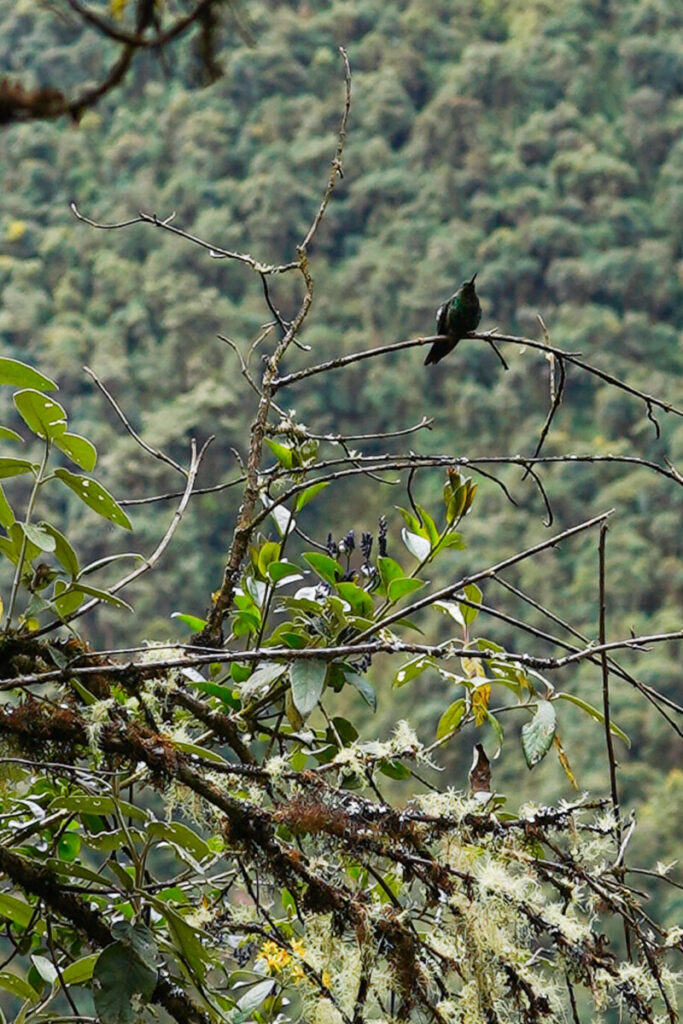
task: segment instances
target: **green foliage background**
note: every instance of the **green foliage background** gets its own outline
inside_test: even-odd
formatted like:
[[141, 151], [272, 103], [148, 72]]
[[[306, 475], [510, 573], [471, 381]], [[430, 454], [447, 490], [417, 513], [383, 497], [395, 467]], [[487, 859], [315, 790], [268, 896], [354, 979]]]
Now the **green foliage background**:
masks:
[[[320, 199], [341, 107], [342, 77], [336, 46], [347, 46], [354, 73], [354, 99], [343, 179], [311, 254], [317, 301], [303, 336], [317, 360], [433, 331], [435, 306], [476, 269], [484, 311], [482, 327], [537, 336], [540, 312], [554, 341], [652, 393], [675, 400], [683, 372], [677, 337], [683, 305], [683, 51], [680, 10], [674, 0], [575, 0], [569, 3], [443, 2], [361, 0], [250, 3], [243, 9], [256, 45], [250, 49], [227, 19], [221, 53], [225, 75], [209, 89], [199, 89], [193, 55], [176, 50], [167, 73], [153, 56], [139, 58], [127, 86], [80, 123], [32, 123], [7, 129], [0, 138], [0, 331], [3, 353], [27, 360], [59, 378], [74, 426], [98, 444], [101, 476], [119, 499], [176, 489], [172, 477], [151, 460], [146, 464], [79, 369], [86, 362], [107, 382], [147, 441], [182, 457], [192, 436], [218, 435], [201, 475], [205, 486], [230, 477], [237, 468], [229, 447], [245, 450], [253, 399], [218, 331], [246, 347], [267, 316], [257, 276], [147, 227], [102, 234], [75, 222], [67, 206], [73, 198], [88, 216], [114, 221], [152, 209], [199, 236], [270, 262], [289, 260]], [[547, 408], [547, 363], [532, 353], [510, 353], [508, 374], [483, 344], [471, 342], [428, 372], [420, 349], [315, 378], [285, 398], [312, 430], [353, 433], [397, 429], [433, 414], [433, 431], [408, 439], [414, 450], [476, 455], [531, 453]], [[545, 474], [559, 529], [616, 504], [620, 510], [608, 536], [609, 635], [678, 629], [682, 594], [680, 512], [667, 481], [636, 469], [576, 464]], [[220, 572], [236, 501], [228, 491], [196, 500], [164, 565], [135, 592], [136, 620], [105, 609], [98, 618], [97, 640], [106, 645], [172, 634], [171, 610], [203, 614]], [[659, 442], [639, 403], [573, 373], [546, 452], [627, 453], [682, 462], [682, 423], [662, 416]], [[2, 67], [26, 82], [67, 86], [86, 72], [98, 77], [111, 57], [100, 40], [38, 10], [30, 0], [0, 0]], [[673, 733], [634, 693], [615, 686], [615, 716], [634, 744], [621, 760], [626, 799], [643, 801], [650, 827], [637, 840], [665, 858], [675, 843], [665, 824], [683, 789]], [[513, 511], [493, 484], [484, 485], [467, 529], [468, 551], [451, 553], [452, 565], [480, 567], [544, 536], [542, 503], [517, 473], [502, 473], [521, 504]], [[514, 582], [595, 636], [597, 615], [595, 540], [583, 539], [517, 570]], [[333, 496], [316, 502], [303, 526], [316, 537], [374, 528], [383, 511], [398, 555], [398, 493], [368, 481], [345, 490], [343, 522]], [[379, 662], [372, 677], [385, 696], [370, 732], [408, 711], [427, 735], [450, 700], [441, 681], [422, 676], [390, 702]], [[605, 789], [601, 732], [578, 713], [562, 736], [582, 787]], [[497, 769], [496, 784], [544, 799], [567, 791], [567, 779], [549, 760], [525, 780], [516, 754]], [[97, 557], [119, 540], [65, 497], [63, 511], [73, 543]], [[632, 662], [643, 680], [674, 697], [680, 677], [674, 650], [660, 648]], [[132, 509], [138, 548], [151, 548], [170, 506]], [[576, 673], [575, 691], [596, 703], [600, 684], [593, 666]], [[437, 502], [442, 482], [437, 473], [416, 483], [424, 505]], [[465, 741], [453, 752], [452, 781], [461, 785], [470, 747]], [[275, 299], [285, 314], [294, 304], [290, 281], [274, 282]], [[491, 585], [483, 598], [520, 614], [512, 598]], [[514, 646], [511, 632], [492, 622], [490, 637]], [[292, 369], [312, 358], [297, 352]]]

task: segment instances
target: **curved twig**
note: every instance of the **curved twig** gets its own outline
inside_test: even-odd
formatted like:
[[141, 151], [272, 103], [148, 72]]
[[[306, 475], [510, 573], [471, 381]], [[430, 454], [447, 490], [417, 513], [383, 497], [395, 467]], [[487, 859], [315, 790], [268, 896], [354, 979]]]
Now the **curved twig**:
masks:
[[[152, 569], [164, 553], [179, 525], [193, 492], [193, 485], [203, 457], [208, 447], [214, 439], [212, 435], [204, 444], [198, 453], [194, 439], [191, 445], [191, 458], [187, 473], [187, 482], [180, 501], [168, 527], [153, 553], [138, 567], [107, 588], [109, 594], [115, 594]], [[32, 638], [37, 638], [50, 632], [67, 622], [68, 623], [86, 614], [102, 602], [100, 598], [93, 598], [64, 619], [51, 622], [32, 633]]]
[[103, 383], [91, 368], [84, 366], [84, 371], [92, 380], [110, 404], [127, 431], [141, 448], [153, 457], [166, 463], [184, 476], [189, 472], [173, 459], [160, 450], [152, 447], [139, 435], [132, 426], [116, 400]]

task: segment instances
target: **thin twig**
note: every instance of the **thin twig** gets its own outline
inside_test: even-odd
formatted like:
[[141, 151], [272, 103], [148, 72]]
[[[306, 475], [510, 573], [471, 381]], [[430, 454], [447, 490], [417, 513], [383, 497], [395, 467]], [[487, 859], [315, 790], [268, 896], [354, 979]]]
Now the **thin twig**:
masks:
[[184, 476], [187, 476], [187, 470], [164, 452], [149, 445], [137, 432], [132, 426], [116, 400], [104, 384], [91, 368], [84, 366], [83, 370], [92, 380], [110, 404], [126, 430], [141, 448], [153, 457], [166, 463]]
[[[168, 546], [180, 523], [188, 503], [193, 493], [193, 484], [206, 450], [213, 440], [212, 435], [197, 453], [196, 442], [192, 440], [190, 464], [187, 471], [187, 483], [181, 499], [168, 527], [153, 553], [144, 560], [143, 564], [120, 579], [107, 589], [109, 594], [115, 594], [152, 569], [159, 560]], [[86, 614], [102, 602], [100, 598], [93, 598], [64, 619], [51, 622], [32, 633], [32, 638], [37, 638], [53, 630], [66, 622], [70, 622]]]
[[98, 222], [81, 213], [75, 202], [71, 202], [70, 207], [74, 215], [81, 221], [95, 228], [102, 230], [117, 230], [141, 223], [149, 224], [170, 232], [209, 251], [212, 257], [232, 259], [243, 263], [261, 275], [284, 273], [298, 268], [298, 261], [279, 265], [263, 264], [247, 253], [240, 253], [235, 251], [224, 249], [209, 242], [173, 226], [172, 221], [175, 213], [164, 219], [159, 218], [156, 214], [148, 214], [140, 210], [137, 216], [121, 222], [107, 223]]

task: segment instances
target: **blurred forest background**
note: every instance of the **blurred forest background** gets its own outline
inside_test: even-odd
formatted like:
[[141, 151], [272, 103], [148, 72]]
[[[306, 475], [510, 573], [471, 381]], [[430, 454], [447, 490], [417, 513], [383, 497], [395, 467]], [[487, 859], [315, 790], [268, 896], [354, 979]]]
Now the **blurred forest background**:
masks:
[[[178, 488], [166, 468], [141, 454], [80, 368], [87, 363], [101, 376], [147, 441], [183, 459], [191, 438], [218, 435], [202, 469], [200, 487], [228, 479], [238, 468], [230, 446], [244, 452], [255, 403], [231, 350], [215, 336], [228, 334], [244, 351], [268, 316], [258, 276], [146, 226], [110, 233], [94, 231], [73, 219], [69, 200], [91, 217], [112, 222], [152, 210], [205, 239], [267, 262], [289, 261], [321, 198], [342, 105], [342, 69], [336, 47], [347, 46], [353, 71], [353, 104], [343, 178], [310, 254], [317, 298], [302, 338], [314, 351], [293, 353], [288, 368], [434, 331], [434, 308], [475, 270], [484, 312], [481, 327], [538, 337], [540, 312], [554, 342], [663, 399], [680, 399], [683, 363], [678, 340], [683, 302], [683, 21], [677, 0], [540, 0], [434, 0], [303, 0], [299, 3], [250, 1], [237, 8], [252, 45], [227, 11], [219, 33], [222, 76], [207, 87], [198, 56], [182, 44], [164, 57], [139, 54], [123, 87], [75, 124], [36, 122], [7, 127], [0, 135], [0, 335], [3, 351], [58, 377], [73, 426], [98, 444], [101, 478], [120, 500]], [[507, 347], [508, 373], [483, 342], [470, 341], [437, 367], [423, 368], [425, 349], [415, 349], [301, 382], [283, 396], [300, 420], [319, 433], [396, 430], [433, 415], [433, 429], [391, 443], [399, 450], [470, 455], [532, 453], [548, 406], [548, 363], [536, 353]], [[682, 604], [681, 503], [668, 481], [641, 469], [577, 463], [544, 472], [559, 530], [616, 505], [608, 540], [609, 638], [677, 629]], [[92, 638], [106, 647], [182, 635], [170, 612], [205, 613], [229, 540], [238, 492], [229, 490], [195, 499], [163, 564], [131, 594], [137, 616], [104, 609]], [[634, 690], [614, 681], [614, 715], [633, 743], [619, 749], [624, 802], [639, 805], [638, 860], [673, 859], [683, 788], [678, 738]], [[683, 464], [683, 423], [662, 415], [659, 441], [640, 403], [572, 370], [545, 453], [621, 453]], [[101, 38], [30, 0], [0, 0], [0, 67], [27, 85], [69, 85], [102, 75], [113, 56]], [[464, 531], [468, 549], [443, 560], [457, 569], [480, 568], [548, 535], [538, 494], [518, 470], [501, 473], [520, 504], [516, 510], [485, 480]], [[593, 637], [597, 630], [596, 538], [591, 535], [515, 568], [509, 579]], [[375, 529], [381, 512], [389, 519], [389, 555], [399, 543], [402, 490], [364, 480], [313, 504], [300, 523], [316, 539]], [[429, 673], [394, 694], [378, 660], [370, 672], [382, 698], [367, 734], [380, 734], [403, 713], [428, 737], [452, 696]], [[602, 729], [567, 707], [561, 735], [581, 788], [607, 790]], [[550, 757], [530, 775], [514, 743], [494, 767], [497, 790], [546, 801], [569, 793], [568, 779]], [[90, 557], [107, 554], [120, 539], [65, 496], [63, 512], [73, 544]], [[641, 679], [673, 697], [681, 686], [675, 647], [622, 658]], [[137, 550], [150, 550], [173, 506], [129, 506]], [[586, 663], [565, 683], [586, 699], [599, 704], [599, 669]], [[472, 743], [454, 740], [445, 782], [463, 785]], [[483, 599], [539, 625], [546, 623], [492, 583]], [[440, 471], [417, 477], [417, 496], [428, 509], [440, 501]], [[299, 280], [273, 279], [273, 296], [285, 315], [294, 305]], [[484, 634], [520, 649], [509, 628], [491, 619]], [[671, 922], [683, 908], [670, 902], [657, 911]], [[540, 640], [528, 649], [552, 653]]]

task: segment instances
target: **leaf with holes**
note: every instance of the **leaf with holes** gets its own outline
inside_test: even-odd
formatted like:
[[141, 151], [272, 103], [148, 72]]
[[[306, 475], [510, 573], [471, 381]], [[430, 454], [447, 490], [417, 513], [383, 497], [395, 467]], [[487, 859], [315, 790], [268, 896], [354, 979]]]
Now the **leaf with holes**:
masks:
[[123, 510], [108, 491], [97, 481], [71, 472], [65, 469], [61, 468], [56, 470], [54, 475], [68, 487], [87, 505], [103, 517], [126, 529], [132, 529], [132, 524]]
[[20, 414], [29, 428], [39, 437], [53, 440], [66, 431], [67, 423], [66, 412], [60, 404], [38, 391], [31, 389], [26, 389], [15, 393], [14, 402]]
[[54, 439], [55, 445], [77, 465], [85, 471], [90, 472], [94, 469], [97, 461], [97, 452], [95, 446], [87, 439], [74, 433], [66, 432]]

